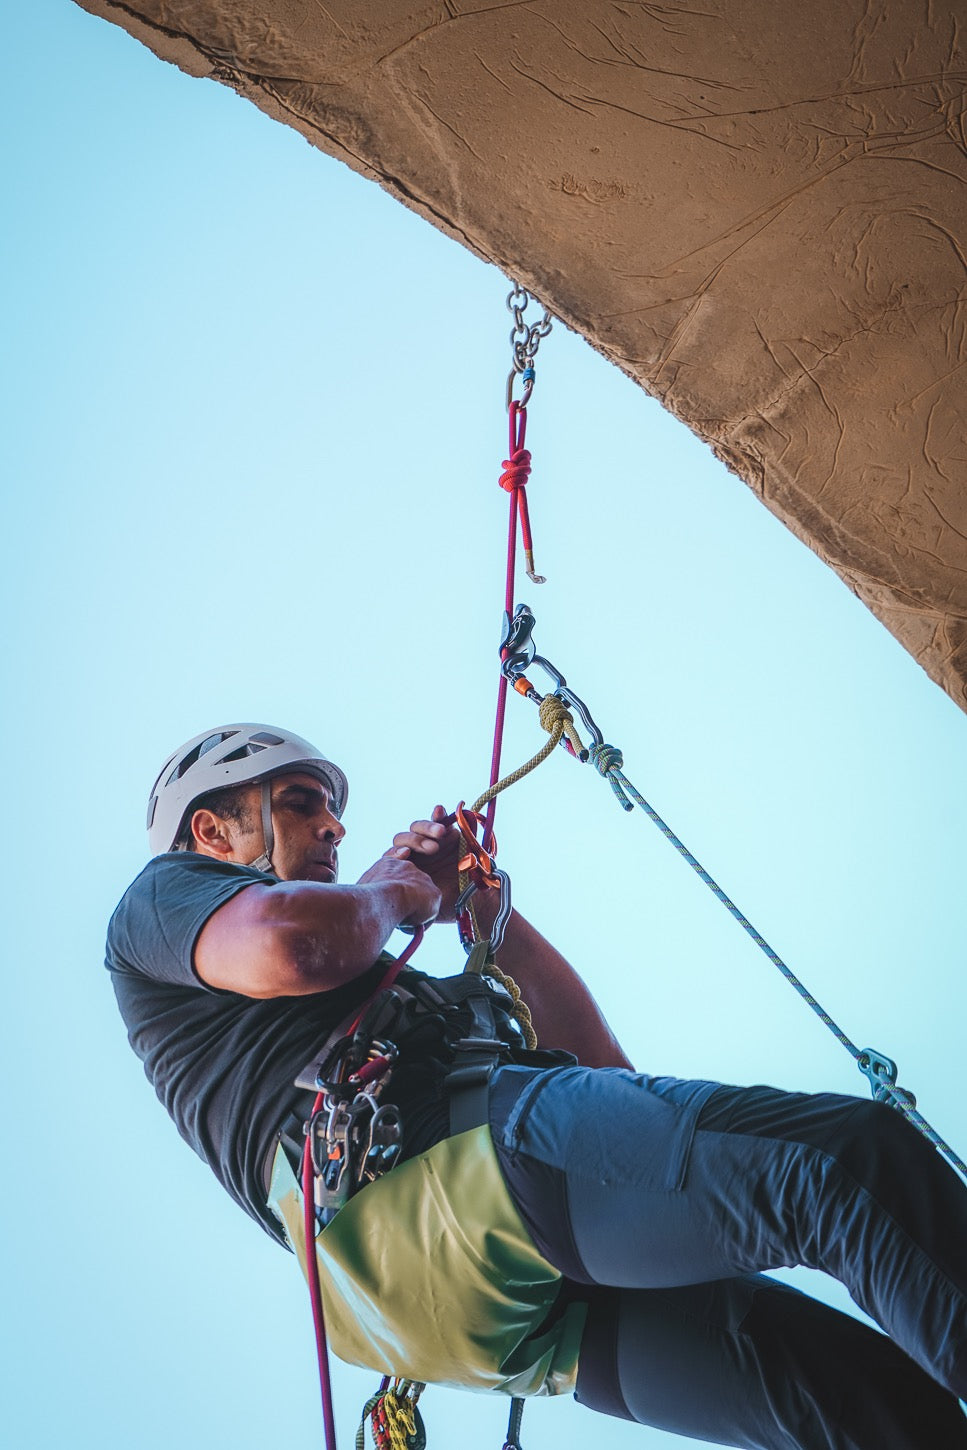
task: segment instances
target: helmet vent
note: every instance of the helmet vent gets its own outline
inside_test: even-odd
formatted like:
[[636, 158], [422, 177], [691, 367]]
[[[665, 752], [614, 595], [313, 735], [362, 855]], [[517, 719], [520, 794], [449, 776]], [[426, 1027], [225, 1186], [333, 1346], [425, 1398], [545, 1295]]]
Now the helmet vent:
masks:
[[238, 732], [218, 732], [203, 740], [200, 744], [186, 754], [176, 765], [168, 781], [179, 780], [199, 761], [200, 757], [237, 733]]
[[226, 754], [221, 757], [223, 763], [238, 761], [257, 754], [270, 747], [282, 745], [284, 742], [282, 738], [266, 732], [261, 733], [251, 736], [245, 744], [234, 751]]

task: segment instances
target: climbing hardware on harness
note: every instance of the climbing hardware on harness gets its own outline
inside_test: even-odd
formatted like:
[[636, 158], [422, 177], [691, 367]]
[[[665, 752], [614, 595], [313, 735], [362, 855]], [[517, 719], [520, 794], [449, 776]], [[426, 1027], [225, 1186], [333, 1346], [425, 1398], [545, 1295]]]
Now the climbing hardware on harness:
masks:
[[376, 1450], [425, 1450], [426, 1434], [417, 1404], [425, 1385], [415, 1381], [385, 1377], [376, 1393], [365, 1403], [355, 1441], [355, 1450], [364, 1450], [366, 1425], [368, 1420]]

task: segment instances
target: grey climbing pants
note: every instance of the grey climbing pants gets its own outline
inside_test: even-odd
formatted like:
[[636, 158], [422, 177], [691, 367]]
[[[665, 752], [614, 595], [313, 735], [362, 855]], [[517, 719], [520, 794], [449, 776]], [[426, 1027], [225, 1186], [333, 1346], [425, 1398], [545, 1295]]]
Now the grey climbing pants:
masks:
[[[507, 1184], [540, 1250], [565, 1275], [566, 1293], [588, 1299], [576, 1395], [591, 1408], [707, 1442], [767, 1450], [967, 1450], [967, 1423], [956, 1396], [967, 1397], [967, 1188], [896, 1109], [843, 1096], [787, 1094], [765, 1087], [743, 1089], [607, 1070], [507, 1067], [496, 1073], [491, 1091], [491, 1129]], [[841, 1281], [883, 1334], [762, 1274], [794, 1264], [823, 1270]]]

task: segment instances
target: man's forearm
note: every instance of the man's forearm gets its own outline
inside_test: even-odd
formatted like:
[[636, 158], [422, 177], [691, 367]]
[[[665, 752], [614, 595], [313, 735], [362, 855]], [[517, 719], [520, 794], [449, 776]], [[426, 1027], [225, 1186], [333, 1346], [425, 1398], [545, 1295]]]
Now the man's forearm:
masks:
[[439, 903], [439, 892], [425, 875], [405, 861], [381, 858], [353, 887], [296, 880], [250, 885], [217, 910], [203, 927], [195, 947], [194, 964], [203, 981], [211, 986], [257, 998], [306, 995], [339, 987], [371, 966], [396, 926], [431, 920]]
[[361, 974], [371, 966], [409, 909], [408, 893], [396, 883], [383, 882], [366, 885], [316, 887], [301, 883], [282, 883], [272, 888], [273, 919], [269, 921], [277, 953], [286, 957], [293, 975], [290, 986], [300, 993], [331, 989]]

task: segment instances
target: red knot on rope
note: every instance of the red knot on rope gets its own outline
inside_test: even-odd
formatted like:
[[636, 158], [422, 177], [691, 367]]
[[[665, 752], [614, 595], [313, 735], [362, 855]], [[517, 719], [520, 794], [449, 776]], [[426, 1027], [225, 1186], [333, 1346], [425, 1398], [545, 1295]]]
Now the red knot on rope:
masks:
[[524, 447], [514, 452], [511, 458], [504, 460], [502, 466], [504, 470], [499, 480], [500, 486], [510, 493], [524, 488], [529, 478], [531, 469], [531, 452]]

